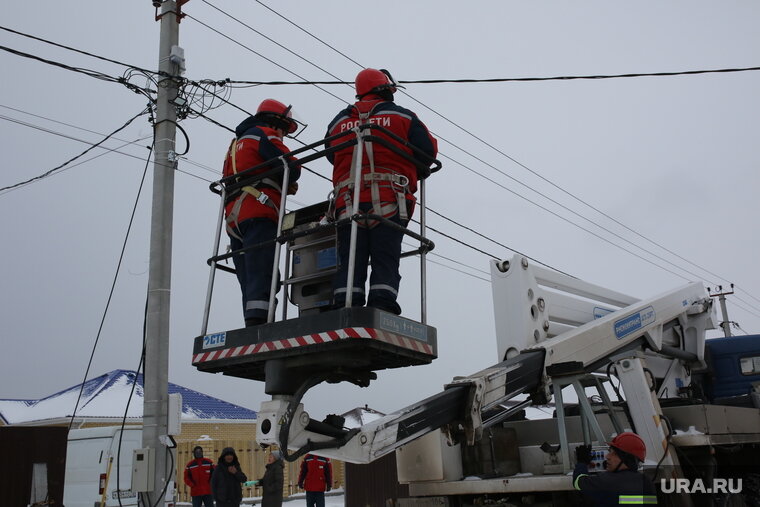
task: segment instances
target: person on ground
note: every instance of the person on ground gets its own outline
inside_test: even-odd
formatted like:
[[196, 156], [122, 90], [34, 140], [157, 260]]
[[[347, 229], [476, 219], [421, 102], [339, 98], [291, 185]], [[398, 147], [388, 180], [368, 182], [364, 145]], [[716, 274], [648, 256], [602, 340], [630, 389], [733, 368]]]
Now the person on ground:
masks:
[[212, 474], [211, 484], [213, 497], [216, 502], [216, 507], [239, 507], [242, 500], [242, 484], [247, 481], [247, 477], [242, 471], [238, 458], [233, 448], [228, 447], [223, 449], [217, 464]]
[[282, 460], [282, 455], [280, 451], [274, 450], [268, 455], [265, 474], [261, 479], [245, 482], [244, 486], [259, 486], [263, 488], [261, 507], [281, 507], [283, 500], [284, 472], [284, 464]]
[[301, 465], [298, 480], [298, 487], [306, 491], [306, 503], [307, 507], [325, 507], [325, 492], [331, 490], [332, 486], [332, 466], [329, 458], [322, 457], [310, 454], [307, 454], [304, 458]]
[[214, 507], [211, 489], [211, 478], [214, 467], [213, 460], [203, 457], [203, 448], [200, 446], [195, 446], [193, 450], [193, 459], [186, 464], [184, 475], [184, 481], [186, 485], [190, 487], [190, 492], [193, 507]]
[[[232, 256], [241, 290], [245, 323], [247, 327], [259, 325], [267, 322], [275, 252], [275, 241], [283, 181], [282, 163], [278, 161], [269, 166], [244, 174], [239, 181], [252, 183], [231, 192], [226, 198], [225, 206], [226, 228], [233, 252], [267, 242], [273, 243]], [[291, 107], [273, 99], [265, 99], [259, 106], [255, 115], [249, 117], [237, 126], [234, 139], [227, 151], [223, 169], [223, 176], [228, 177], [238, 174], [271, 160], [281, 157], [294, 162], [295, 158], [288, 155], [290, 151], [283, 142], [284, 137], [295, 132], [298, 125], [292, 117]], [[299, 165], [290, 165], [287, 194], [296, 194], [301, 170]]]
[[[398, 86], [386, 71], [374, 69], [364, 69], [356, 75], [355, 86], [357, 102], [341, 111], [328, 126], [326, 137], [337, 135], [367, 123], [377, 125], [395, 134], [401, 141], [392, 138], [378, 129], [364, 130], [368, 134], [383, 138], [408, 157], [404, 157], [378, 142], [365, 141], [360, 169], [355, 166], [354, 153], [358, 146], [349, 146], [326, 156], [332, 162], [336, 220], [351, 216], [356, 170], [361, 172], [359, 201], [359, 213], [378, 215], [396, 224], [406, 227], [413, 213], [418, 180], [429, 175], [429, 166], [437, 154], [437, 142], [415, 113], [394, 103], [394, 94]], [[400, 280], [399, 267], [403, 232], [381, 221], [367, 219], [359, 222], [355, 256], [355, 268], [353, 282], [347, 283], [350, 246], [351, 223], [338, 227], [338, 269], [333, 282], [334, 308], [345, 307], [347, 291], [352, 290], [352, 306], [370, 306], [398, 315], [402, 311], [397, 302]], [[328, 148], [349, 141], [350, 137], [343, 137], [326, 143]], [[365, 299], [365, 285], [369, 263], [372, 267], [368, 294]], [[419, 169], [409, 158], [420, 162], [426, 169]], [[408, 144], [420, 149], [422, 153], [414, 152]]]
[[576, 464], [573, 474], [573, 487], [595, 506], [617, 506], [623, 504], [638, 504], [653, 505], [657, 503], [656, 491], [650, 480], [637, 470], [646, 457], [646, 447], [642, 439], [633, 432], [623, 432], [615, 437], [612, 441], [608, 442], [609, 448], [604, 466], [606, 471], [595, 474], [589, 474], [589, 465], [592, 461], [591, 446], [577, 446], [576, 451]]

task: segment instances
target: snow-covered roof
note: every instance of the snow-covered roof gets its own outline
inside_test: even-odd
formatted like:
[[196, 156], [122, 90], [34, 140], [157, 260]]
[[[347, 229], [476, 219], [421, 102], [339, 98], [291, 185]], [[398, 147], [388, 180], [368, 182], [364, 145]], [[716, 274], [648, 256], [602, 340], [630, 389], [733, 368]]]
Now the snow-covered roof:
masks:
[[[115, 370], [85, 382], [76, 416], [83, 418], [120, 418], [124, 416], [124, 412], [135, 378], [135, 372], [127, 370]], [[33, 400], [0, 399], [0, 416], [6, 424], [17, 424], [35, 421], [71, 417], [82, 384], [79, 384], [41, 399]], [[254, 411], [169, 382], [169, 393], [178, 393], [182, 395], [182, 420], [225, 419], [252, 420], [257, 417]], [[127, 414], [127, 418], [141, 418], [143, 407], [143, 376], [139, 373]]]

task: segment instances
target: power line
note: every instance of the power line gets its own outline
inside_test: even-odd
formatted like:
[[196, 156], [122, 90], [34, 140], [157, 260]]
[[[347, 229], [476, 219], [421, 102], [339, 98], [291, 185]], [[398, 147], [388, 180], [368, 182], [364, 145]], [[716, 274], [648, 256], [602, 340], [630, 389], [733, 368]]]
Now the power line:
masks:
[[119, 272], [121, 267], [132, 226], [147, 173], [148, 168], [154, 145], [152, 144], [148, 155], [146, 158], [144, 170], [142, 175], [124, 239], [109, 293], [91, 352], [84, 376], [70, 421], [69, 426], [69, 430], [71, 430], [76, 413], [93, 360], [111, 302], [114, 293]]
[[[548, 199], [559, 206], [582, 218], [587, 221], [624, 241], [625, 241], [642, 250], [672, 265], [677, 268], [686, 271], [688, 274], [688, 271], [657, 255], [644, 249], [593, 221], [561, 204], [538, 191], [514, 178], [469, 152], [460, 147], [448, 140], [439, 136], [441, 139], [474, 158], [485, 164], [504, 175], [537, 193], [543, 197]], [[604, 241], [625, 251], [633, 255], [642, 260], [671, 273], [683, 279], [688, 279], [681, 275], [644, 257], [621, 246], [586, 228], [540, 205], [501, 185], [498, 185], [503, 188], [526, 200], [556, 216]], [[302, 77], [295, 72], [276, 63], [257, 52], [227, 36], [221, 32], [194, 18], [193, 19], [215, 32], [245, 48], [257, 55], [273, 63], [283, 69], [298, 77]], [[405, 94], [420, 104], [434, 112], [448, 121], [452, 123], [449, 119], [416, 99], [405, 93]], [[467, 169], [472, 171], [481, 176], [495, 183], [494, 181], [458, 162], [457, 163]], [[256, 33], [261, 35], [261, 33], [241, 21], [237, 20], [240, 23]], [[227, 13], [217, 8], [208, 2], [204, 0], [204, 2], [219, 10], [232, 19], [236, 19]], [[431, 228], [431, 229], [455, 241], [459, 241], [454, 238], [441, 232]], [[480, 252], [493, 257], [499, 258], [469, 245], [468, 246]], [[530, 170], [530, 169], [502, 152], [501, 153], [515, 162], [525, 167]], [[332, 96], [337, 98], [335, 95], [318, 86], [316, 87], [319, 88]], [[453, 123], [461, 129], [469, 133], [465, 128]], [[323, 71], [325, 70], [315, 64], [311, 64]], [[485, 143], [482, 139], [478, 138], [471, 133], [469, 134]], [[689, 273], [698, 278], [699, 276], [692, 273]], [[279, 47], [285, 47], [283, 46], [278, 43]], [[494, 149], [497, 149], [490, 145], [488, 145]], [[547, 265], [539, 261], [536, 262]], [[346, 102], [339, 98], [338, 99], [344, 102]], [[549, 267], [555, 269], [550, 266], [546, 265]]]
[[123, 85], [135, 92], [144, 95], [152, 100], [151, 94], [155, 91], [137, 86], [129, 82], [124, 78], [119, 78], [90, 69], [72, 66], [59, 62], [47, 59], [28, 53], [20, 51], [4, 46], [0, 46], [0, 50], [2, 50], [21, 57], [26, 58], [74, 72], [79, 73], [97, 79], [109, 82], [118, 83]]
[[[261, 58], [286, 71], [302, 79], [306, 79], [301, 76], [271, 59], [265, 56], [242, 43], [232, 38], [220, 31], [203, 22], [189, 14], [186, 14], [186, 17], [198, 23], [221, 36], [242, 47], [255, 54]], [[323, 88], [317, 87], [321, 89], [326, 93], [345, 103], [348, 103], [343, 99]]]
[[154, 74], [159, 74], [159, 72], [146, 69], [133, 65], [85, 51], [69, 46], [55, 42], [29, 34], [11, 29], [0, 25], [0, 30], [2, 30], [47, 44], [81, 54], [104, 61], [127, 67], [138, 70], [142, 72]]
[[[400, 84], [464, 84], [487, 83], [517, 82], [552, 81], [588, 80], [596, 80], [647, 77], [662, 77], [722, 73], [732, 73], [754, 71], [759, 71], [760, 67], [745, 67], [739, 68], [710, 69], [666, 72], [636, 73], [601, 75], [585, 75], [537, 77], [499, 78], [485, 78], [431, 79], [407, 80], [396, 80]], [[353, 81], [334, 80], [330, 81], [255, 81], [225, 79], [220, 81], [232, 84], [260, 85], [268, 85], [272, 86], [285, 85], [353, 85]], [[256, 32], [270, 40], [266, 35]]]
[[[263, 37], [269, 41], [305, 62], [315, 67], [325, 73], [336, 79], [340, 79], [338, 77], [327, 70], [311, 61], [294, 51], [281, 44], [275, 40], [252, 27], [238, 18], [233, 16], [227, 12], [216, 6], [207, 0], [201, 0], [206, 4], [226, 16], [230, 19], [242, 25], [262, 37]], [[341, 81], [337, 81], [337, 83], [349, 85], [353, 83], [348, 83]], [[244, 84], [253, 84], [251, 83], [241, 83]], [[313, 85], [317, 83], [309, 83]]]
[[[211, 30], [229, 40], [272, 63], [292, 74], [298, 77], [302, 76], [264, 56], [245, 45], [238, 42], [216, 29], [189, 15], [187, 16]], [[432, 230], [452, 240], [467, 246], [472, 249], [493, 258], [498, 259], [499, 257], [484, 251], [461, 241], [436, 229], [429, 227]], [[203, 114], [195, 112], [199, 116], [215, 124], [220, 127], [228, 130], [234, 133], [234, 130], [218, 122]], [[347, 102], [317, 85], [319, 89], [345, 103]], [[534, 260], [552, 269], [556, 269], [547, 264], [532, 258]], [[245, 27], [249, 26], [241, 22]]]
[[[0, 104], [0, 108], [8, 109], [34, 117], [94, 134], [103, 135], [102, 133], [89, 129], [30, 112], [2, 104]], [[178, 157], [192, 165], [217, 175], [218, 171], [208, 166], [187, 158], [183, 155], [178, 155]], [[129, 141], [113, 136], [114, 140], [122, 141], [126, 143], [118, 148], [137, 143], [153, 136], [149, 136], [133, 141]], [[0, 118], [22, 124], [34, 128], [38, 127], [0, 115]], [[54, 133], [75, 140], [82, 142], [87, 142], [76, 138], [66, 136], [52, 131], [47, 132]], [[187, 134], [178, 126], [187, 139]], [[107, 153], [98, 154], [98, 157]], [[86, 161], [92, 160], [91, 158]]]
[[[533, 174], [579, 202], [604, 216], [649, 242], [697, 268], [721, 279], [726, 279], [690, 261], [652, 240], [646, 237], [607, 214], [531, 169], [509, 155], [427, 105], [405, 92], [400, 91], [406, 96], [437, 115], [495, 151]], [[281, 14], [258, 0], [254, 0], [258, 3], [310, 36], [358, 66], [363, 68], [364, 66]], [[693, 276], [701, 277], [629, 241], [624, 240], [642, 250]], [[760, 70], [760, 67], [739, 69], [720, 69], [714, 72], [754, 70]], [[543, 196], [540, 192], [504, 173], [491, 165], [487, 164], [499, 172], [520, 183]], [[619, 236], [582, 215], [573, 213], [614, 235]], [[442, 138], [441, 139], [471, 156], [484, 162], [450, 141]], [[678, 276], [674, 272], [655, 263], [646, 261]], [[714, 71], [687, 71], [683, 73], [705, 73]], [[630, 251], [607, 240], [607, 242], [630, 253]], [[618, 75], [609, 77], [634, 77], [638, 75]], [[658, 75], [675, 74], [679, 73], [655, 73]], [[546, 78], [528, 78], [533, 81]], [[634, 254], [639, 258], [644, 259], [640, 255]], [[577, 224], [569, 222], [574, 225], [583, 228]], [[594, 77], [592, 76], [579, 76], [583, 77]], [[600, 78], [605, 76], [596, 76]]]
[[47, 177], [71, 163], [102, 144], [114, 135], [128, 126], [137, 118], [149, 112], [149, 109], [145, 109], [131, 118], [125, 123], [109, 134], [100, 141], [92, 145], [79, 154], [73, 157], [59, 165], [35, 177], [7, 186], [0, 188], [0, 192], [29, 184]]
[[468, 272], [456, 268], [436, 261], [432, 259], [427, 259], [428, 263], [429, 262], [450, 270], [455, 271], [470, 277], [487, 282], [490, 282], [490, 280]]
[[331, 45], [321, 39], [307, 30], [303, 28], [288, 18], [284, 16], [275, 10], [271, 8], [259, 0], [254, 0], [258, 3], [279, 17], [297, 28], [331, 49], [350, 61], [359, 66], [364, 67], [359, 63], [350, 57]]
[[[119, 150], [128, 145], [133, 145], [152, 136], [148, 136], [132, 141], [126, 141], [124, 144], [117, 147], [108, 149], [101, 146], [99, 148], [105, 150], [104, 152], [75, 164], [71, 164], [55, 173], [56, 175], [72, 168], [83, 164], [110, 153], [115, 153], [142, 161], [143, 157]], [[50, 134], [54, 135], [86, 144], [91, 145], [91, 142], [33, 124], [8, 117], [0, 115], [0, 119], [9, 121]], [[177, 171], [208, 183], [212, 183], [213, 181], [176, 167], [172, 168]], [[194, 165], [216, 173], [213, 169], [183, 157], [182, 159]], [[19, 187], [2, 192], [0, 196], [18, 189]], [[172, 167], [168, 166], [162, 164], [163, 167]], [[71, 126], [75, 128], [80, 128], [82, 127]]]

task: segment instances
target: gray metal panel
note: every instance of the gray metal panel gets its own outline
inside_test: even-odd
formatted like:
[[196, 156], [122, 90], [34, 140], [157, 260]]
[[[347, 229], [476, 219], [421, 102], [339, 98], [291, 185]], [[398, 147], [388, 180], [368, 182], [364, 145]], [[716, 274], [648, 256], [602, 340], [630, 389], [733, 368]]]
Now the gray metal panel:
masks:
[[[288, 247], [292, 253], [292, 272], [290, 278], [284, 282], [291, 285], [291, 300], [302, 312], [322, 307], [329, 306], [332, 302], [333, 291], [332, 284], [333, 277], [336, 271], [337, 257], [337, 247], [335, 229], [321, 229], [312, 235], [297, 238], [289, 243]], [[309, 224], [299, 227], [307, 227]]]
[[663, 413], [670, 421], [674, 429], [684, 432], [699, 433], [715, 435], [728, 434], [760, 433], [760, 409], [741, 407], [735, 407], [716, 405], [691, 405], [693, 406], [669, 407], [663, 408]]
[[572, 483], [572, 477], [567, 475], [559, 475], [557, 476], [520, 477], [507, 477], [485, 480], [476, 480], [430, 483], [417, 483], [408, 485], [411, 496], [448, 495], [498, 493], [536, 492], [557, 491], [566, 491], [573, 490]]

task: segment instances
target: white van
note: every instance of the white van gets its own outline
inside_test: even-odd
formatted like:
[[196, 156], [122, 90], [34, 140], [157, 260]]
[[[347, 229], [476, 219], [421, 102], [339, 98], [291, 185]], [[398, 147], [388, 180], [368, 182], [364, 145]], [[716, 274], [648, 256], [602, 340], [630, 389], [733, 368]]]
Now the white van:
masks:
[[[134, 449], [141, 448], [142, 426], [125, 426], [119, 454], [118, 450], [121, 426], [110, 426], [73, 430], [69, 432], [67, 449], [63, 503], [67, 507], [99, 507], [104, 489], [106, 493], [106, 507], [119, 507], [117, 495], [121, 497], [121, 506], [137, 506], [137, 494], [131, 490], [132, 460]], [[119, 488], [117, 492], [117, 469], [119, 473]], [[110, 473], [107, 477], [109, 464], [112, 458]], [[117, 465], [117, 458], [120, 453], [120, 458]]]

